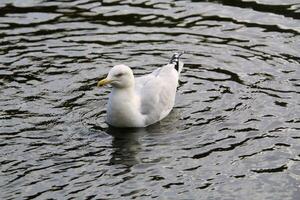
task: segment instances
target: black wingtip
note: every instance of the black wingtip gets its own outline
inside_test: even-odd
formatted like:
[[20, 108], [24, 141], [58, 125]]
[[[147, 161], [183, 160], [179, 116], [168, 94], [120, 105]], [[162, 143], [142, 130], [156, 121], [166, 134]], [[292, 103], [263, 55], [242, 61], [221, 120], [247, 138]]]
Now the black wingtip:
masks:
[[169, 63], [170, 64], [175, 64], [175, 68], [178, 72], [179, 68], [179, 59], [182, 54], [184, 54], [183, 50], [182, 52], [178, 52], [174, 53]]

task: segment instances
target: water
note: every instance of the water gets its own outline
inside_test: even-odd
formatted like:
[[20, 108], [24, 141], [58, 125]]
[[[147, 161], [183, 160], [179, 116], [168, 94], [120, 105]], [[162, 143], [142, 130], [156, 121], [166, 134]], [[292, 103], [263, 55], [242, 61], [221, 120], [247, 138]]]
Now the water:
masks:
[[[300, 193], [300, 133], [299, 87], [300, 83], [299, 55], [300, 39], [300, 1], [296, 0], [173, 1], [155, 0], [122, 1], [66, 0], [57, 1], [37, 0], [1, 0], [0, 5], [0, 122], [1, 126], [0, 135], [0, 199], [181, 199], [299, 199]], [[131, 66], [137, 75], [146, 74], [168, 61], [174, 51], [186, 51], [183, 60], [186, 64], [181, 76], [175, 108], [169, 116], [159, 123], [144, 129], [113, 129], [105, 123], [105, 106], [110, 88], [99, 89], [95, 87], [98, 80], [106, 75], [111, 66], [121, 63]]]

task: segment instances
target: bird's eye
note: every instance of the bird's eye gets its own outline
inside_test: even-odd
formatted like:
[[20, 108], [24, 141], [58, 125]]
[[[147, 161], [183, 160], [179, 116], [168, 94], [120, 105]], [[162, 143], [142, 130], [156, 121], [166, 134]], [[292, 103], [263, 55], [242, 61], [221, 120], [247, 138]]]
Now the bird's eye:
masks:
[[123, 74], [124, 73], [119, 73], [115, 75], [117, 77], [121, 77]]

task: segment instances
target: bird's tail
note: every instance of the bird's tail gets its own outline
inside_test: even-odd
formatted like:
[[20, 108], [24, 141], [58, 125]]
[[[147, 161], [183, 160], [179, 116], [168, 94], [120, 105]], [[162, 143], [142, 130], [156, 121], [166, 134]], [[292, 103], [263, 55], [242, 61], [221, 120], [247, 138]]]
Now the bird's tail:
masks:
[[182, 70], [184, 63], [180, 61], [179, 60], [180, 56], [185, 52], [177, 52], [175, 53], [174, 53], [169, 63], [170, 64], [174, 64], [175, 69], [178, 71], [179, 74]]

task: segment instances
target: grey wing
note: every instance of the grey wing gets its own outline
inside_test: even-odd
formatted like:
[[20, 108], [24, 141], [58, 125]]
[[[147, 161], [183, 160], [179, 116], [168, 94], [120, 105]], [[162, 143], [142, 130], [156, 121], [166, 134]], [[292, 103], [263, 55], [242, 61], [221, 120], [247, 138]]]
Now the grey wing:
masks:
[[160, 68], [150, 74], [143, 77], [137, 78], [137, 92], [140, 96], [141, 100], [141, 113], [145, 116], [147, 125], [154, 123], [160, 120], [166, 116], [170, 112], [174, 105], [175, 98], [178, 81], [178, 76], [176, 71], [172, 69], [169, 72], [164, 69]]
[[137, 92], [138, 90], [138, 92], [144, 87], [145, 87], [146, 84], [148, 84], [148, 82], [153, 80], [154, 79], [158, 76], [161, 69], [162, 68], [159, 68], [155, 70], [152, 73], [136, 78], [135, 83], [136, 81], [135, 88]]

